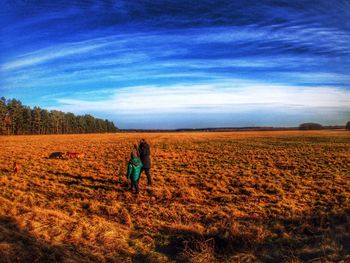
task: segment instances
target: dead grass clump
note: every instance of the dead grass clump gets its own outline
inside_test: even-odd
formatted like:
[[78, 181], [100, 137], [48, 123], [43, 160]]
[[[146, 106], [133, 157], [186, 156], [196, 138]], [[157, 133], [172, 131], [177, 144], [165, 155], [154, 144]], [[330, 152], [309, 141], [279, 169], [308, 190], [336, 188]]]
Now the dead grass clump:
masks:
[[222, 262], [229, 263], [234, 262], [251, 263], [258, 263], [263, 262], [259, 260], [253, 252], [242, 252], [237, 254], [233, 256], [230, 256], [225, 260]]
[[1, 254], [0, 254], [2, 258], [1, 257], [1, 262], [12, 262], [14, 258], [13, 259], [14, 253], [14, 244], [13, 244], [6, 242], [2, 242], [5, 238], [2, 233], [0, 237], [0, 248]]
[[199, 237], [204, 235], [205, 229], [202, 225], [198, 224], [178, 224], [174, 223], [163, 229], [164, 232], [167, 233], [180, 233], [187, 234], [190, 236], [192, 236]]
[[112, 204], [114, 205], [100, 205], [99, 207], [99, 211], [100, 215], [102, 215], [108, 217], [108, 219], [113, 220], [119, 216], [121, 207], [119, 206], [121, 205], [116, 205]]
[[172, 261], [168, 259], [168, 257], [161, 253], [154, 251], [148, 251], [150, 252], [140, 253], [136, 253], [129, 262], [136, 262], [155, 263], [163, 263], [172, 262]]
[[132, 225], [132, 219], [127, 209], [123, 208], [120, 210], [120, 214], [119, 218], [120, 218], [122, 224], [126, 226], [131, 227]]
[[152, 187], [154, 188], [152, 189], [147, 190], [151, 195], [154, 199], [155, 201], [168, 200], [172, 199], [173, 195], [173, 194], [169, 188]]
[[282, 195], [284, 191], [279, 187], [282, 187], [276, 184], [270, 183], [265, 183], [267, 184], [263, 184], [262, 186], [265, 192], [265, 193], [273, 195]]
[[199, 241], [200, 240], [185, 241], [185, 247], [182, 253], [182, 256], [187, 259], [188, 262], [193, 263], [201, 263], [214, 262], [218, 262], [215, 256], [215, 250], [214, 239], [207, 239], [209, 240]]
[[13, 163], [13, 174], [18, 174], [21, 170], [22, 167], [21, 164], [16, 161]]
[[240, 187], [239, 190], [240, 194], [246, 195], [248, 196], [252, 196], [254, 192], [254, 189], [253, 189], [249, 187], [243, 186], [245, 187]]
[[224, 224], [213, 232], [209, 232], [207, 236], [211, 236], [214, 238], [217, 250], [224, 254], [228, 254], [236, 251], [240, 251], [247, 248], [251, 247], [264, 241], [268, 237], [271, 235], [266, 226], [261, 223], [263, 222], [255, 222], [252, 224], [248, 222], [230, 221]]

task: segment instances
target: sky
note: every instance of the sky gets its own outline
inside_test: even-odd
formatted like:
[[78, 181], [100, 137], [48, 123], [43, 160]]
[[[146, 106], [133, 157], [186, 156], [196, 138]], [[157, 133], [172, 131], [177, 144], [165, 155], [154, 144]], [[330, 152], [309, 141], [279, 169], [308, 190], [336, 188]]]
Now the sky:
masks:
[[246, 1], [185, 1], [181, 0], [107, 1], [88, 0], [82, 1], [0, 0], [0, 96], [19, 99], [26, 105], [81, 114], [90, 114], [100, 118], [112, 120], [120, 128], [160, 129], [220, 127], [265, 126], [296, 126], [304, 122], [318, 122], [325, 125], [343, 125], [350, 120], [350, 0]]

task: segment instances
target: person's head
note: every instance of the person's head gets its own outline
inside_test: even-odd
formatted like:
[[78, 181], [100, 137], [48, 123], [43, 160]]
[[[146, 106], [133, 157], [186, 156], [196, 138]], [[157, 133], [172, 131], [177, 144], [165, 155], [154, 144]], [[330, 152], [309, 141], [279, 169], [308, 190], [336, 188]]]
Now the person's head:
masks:
[[146, 142], [145, 139], [142, 138], [140, 141], [140, 145], [141, 144]]
[[131, 158], [138, 158], [139, 156], [139, 149], [138, 145], [134, 143], [131, 151]]
[[132, 159], [138, 158], [138, 153], [136, 151], [132, 151], [131, 156]]

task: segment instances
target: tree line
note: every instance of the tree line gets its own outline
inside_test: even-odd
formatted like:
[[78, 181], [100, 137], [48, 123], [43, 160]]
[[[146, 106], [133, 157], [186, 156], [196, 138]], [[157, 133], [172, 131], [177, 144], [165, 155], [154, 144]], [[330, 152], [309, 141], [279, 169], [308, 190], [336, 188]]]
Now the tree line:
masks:
[[[344, 129], [344, 127], [343, 125], [329, 126], [324, 126], [318, 123], [303, 123], [299, 125], [299, 129], [302, 130], [314, 130], [331, 129]], [[350, 121], [348, 121], [345, 126], [346, 131], [347, 130], [350, 130]]]
[[49, 111], [38, 107], [31, 108], [22, 104], [20, 100], [12, 99], [7, 100], [3, 97], [0, 98], [0, 135], [13, 135], [36, 134], [63, 134], [86, 133], [92, 133], [115, 132], [118, 130], [114, 123], [110, 121], [96, 118], [89, 114], [83, 115], [75, 115], [72, 113], [66, 113], [61, 111], [53, 110]]

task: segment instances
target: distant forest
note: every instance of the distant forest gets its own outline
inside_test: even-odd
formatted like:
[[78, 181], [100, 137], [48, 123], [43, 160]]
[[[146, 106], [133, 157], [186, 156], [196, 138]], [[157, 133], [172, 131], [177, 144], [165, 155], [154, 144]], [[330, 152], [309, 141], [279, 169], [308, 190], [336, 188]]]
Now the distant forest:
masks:
[[110, 121], [96, 118], [91, 115], [79, 115], [77, 116], [72, 113], [66, 113], [61, 111], [53, 110], [49, 111], [38, 107], [31, 108], [28, 106], [22, 105], [21, 101], [14, 99], [7, 100], [3, 97], [0, 98], [0, 135], [13, 135], [36, 134], [64, 134], [87, 133], [92, 133], [115, 132], [118, 130], [114, 123]]

